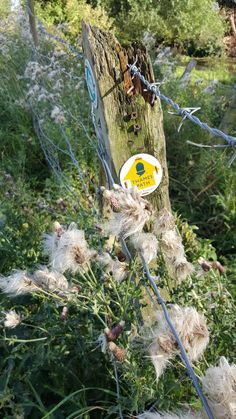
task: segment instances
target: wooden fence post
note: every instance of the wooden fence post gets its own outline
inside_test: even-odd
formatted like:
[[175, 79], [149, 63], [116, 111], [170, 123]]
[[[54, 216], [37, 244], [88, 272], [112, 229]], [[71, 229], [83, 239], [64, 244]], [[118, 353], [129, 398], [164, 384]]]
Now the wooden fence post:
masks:
[[36, 23], [35, 13], [34, 4], [34, 0], [27, 0], [27, 12], [28, 10], [30, 28], [31, 32], [35, 47], [37, 47], [39, 43], [37, 30]]
[[148, 153], [158, 158], [163, 170], [163, 178], [157, 190], [150, 195], [150, 199], [157, 210], [164, 208], [170, 209], [168, 186], [168, 172], [166, 160], [166, 151], [163, 127], [162, 111], [159, 99], [154, 100], [153, 95], [146, 91], [137, 78], [132, 79], [127, 68], [127, 64], [132, 64], [136, 57], [143, 73], [150, 82], [154, 82], [152, 66], [145, 48], [142, 44], [136, 43], [126, 49], [122, 47], [112, 33], [102, 31], [83, 22], [82, 29], [83, 47], [87, 68], [91, 74], [86, 75], [90, 78], [91, 89], [90, 94], [93, 104], [94, 116], [97, 128], [106, 150], [108, 163], [113, 175], [114, 179], [118, 180], [119, 171], [126, 160], [134, 154]]

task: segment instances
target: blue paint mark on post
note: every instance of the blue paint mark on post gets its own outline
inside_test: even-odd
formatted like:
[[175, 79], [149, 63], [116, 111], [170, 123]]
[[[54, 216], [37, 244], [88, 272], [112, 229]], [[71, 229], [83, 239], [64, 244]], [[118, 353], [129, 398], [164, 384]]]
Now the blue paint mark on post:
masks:
[[95, 80], [93, 72], [89, 61], [86, 58], [85, 63], [85, 76], [87, 84], [89, 94], [93, 107], [96, 108], [97, 106], [97, 89]]

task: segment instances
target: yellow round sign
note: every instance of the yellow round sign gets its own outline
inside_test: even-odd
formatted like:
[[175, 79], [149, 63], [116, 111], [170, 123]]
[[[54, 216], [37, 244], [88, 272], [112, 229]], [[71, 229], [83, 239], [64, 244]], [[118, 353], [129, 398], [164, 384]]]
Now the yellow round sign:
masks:
[[162, 168], [158, 160], [153, 156], [148, 154], [142, 153], [133, 156], [126, 161], [122, 167], [120, 171], [120, 181], [123, 188], [128, 188], [132, 187], [137, 186], [140, 191], [142, 196], [147, 195], [153, 192], [159, 185], [161, 181], [162, 177]]

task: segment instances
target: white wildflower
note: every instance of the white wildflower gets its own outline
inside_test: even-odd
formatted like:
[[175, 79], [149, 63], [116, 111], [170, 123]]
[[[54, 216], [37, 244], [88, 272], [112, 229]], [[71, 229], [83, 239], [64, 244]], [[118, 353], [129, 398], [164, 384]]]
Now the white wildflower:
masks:
[[142, 198], [138, 189], [136, 188], [132, 188], [125, 190], [117, 185], [116, 185], [114, 190], [110, 191], [105, 190], [103, 193], [104, 199], [108, 202], [111, 207], [113, 211], [112, 217], [109, 222], [107, 226], [107, 231], [111, 234], [121, 237], [126, 238], [134, 234], [142, 231], [144, 225], [150, 218], [153, 212], [151, 204], [146, 200]]
[[25, 294], [39, 290], [38, 289], [38, 287], [34, 284], [33, 279], [30, 275], [28, 275], [26, 271], [18, 270], [14, 272], [14, 273], [7, 277], [0, 277], [0, 287], [3, 293], [4, 293], [10, 296], [24, 295]]
[[21, 316], [18, 314], [17, 314], [15, 310], [11, 310], [8, 312], [3, 313], [5, 314], [4, 326], [7, 328], [14, 328], [20, 324], [21, 322]]
[[154, 258], [155, 260], [157, 256], [158, 246], [158, 241], [155, 235], [151, 233], [140, 233], [132, 236], [131, 240], [134, 247], [143, 257], [147, 263], [148, 265]]
[[[182, 308], [177, 305], [173, 305], [169, 312], [169, 316], [183, 345], [191, 361], [197, 361], [204, 351], [209, 341], [209, 332], [207, 326], [205, 317], [197, 312], [195, 308], [191, 307], [186, 307]], [[149, 348], [150, 355], [156, 371], [157, 380], [167, 365], [169, 360], [173, 357], [178, 348], [176, 344], [174, 336], [173, 336], [165, 319], [163, 312], [157, 310], [156, 315], [158, 325], [154, 328], [144, 328], [144, 333], [152, 342]]]
[[95, 258], [97, 252], [93, 250], [89, 249], [88, 245], [85, 239], [84, 230], [77, 230], [75, 223], [71, 223], [68, 229], [58, 234], [58, 230], [59, 232], [61, 227], [60, 225], [55, 226], [60, 229], [57, 229], [55, 233], [51, 235], [47, 235], [44, 246], [45, 251], [48, 252], [50, 260], [51, 266], [56, 270], [62, 273], [69, 271], [73, 273], [79, 272], [79, 271], [83, 272], [88, 269], [88, 265], [91, 259]]
[[218, 419], [236, 419], [236, 364], [230, 365], [225, 357], [221, 357], [219, 362], [219, 366], [215, 367], [211, 367], [207, 369], [203, 378], [202, 379], [203, 389], [206, 394], [209, 404], [215, 418]]
[[63, 110], [58, 107], [59, 106], [54, 106], [54, 107], [51, 112], [51, 117], [55, 122], [59, 124], [60, 123], [64, 123], [66, 120]]
[[120, 282], [124, 279], [127, 274], [127, 267], [125, 263], [118, 260], [113, 260], [109, 254], [108, 253], [104, 253], [102, 254], [97, 256], [96, 260], [101, 267], [103, 268], [106, 273], [110, 273], [113, 277], [115, 281]]

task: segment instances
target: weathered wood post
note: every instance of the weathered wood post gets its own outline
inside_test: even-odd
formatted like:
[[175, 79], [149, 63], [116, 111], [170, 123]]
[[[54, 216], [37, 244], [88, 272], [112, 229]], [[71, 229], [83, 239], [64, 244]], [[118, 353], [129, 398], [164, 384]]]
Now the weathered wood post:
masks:
[[93, 108], [94, 116], [98, 132], [103, 141], [107, 154], [106, 158], [113, 175], [117, 182], [120, 169], [126, 160], [133, 155], [140, 153], [148, 153], [158, 158], [163, 170], [163, 177], [161, 183], [155, 192], [150, 195], [150, 199], [157, 210], [164, 208], [170, 209], [168, 186], [168, 173], [166, 159], [165, 139], [163, 129], [162, 111], [159, 99], [154, 100], [153, 95], [146, 91], [139, 79], [131, 77], [127, 68], [127, 64], [132, 64], [137, 56], [137, 65], [141, 67], [142, 72], [150, 82], [154, 82], [152, 66], [145, 47], [141, 44], [135, 43], [127, 48], [122, 48], [113, 34], [102, 31], [83, 22], [82, 29], [83, 47], [85, 58], [89, 62], [94, 78], [94, 86], [97, 96]]
[[30, 27], [31, 32], [35, 47], [37, 47], [39, 43], [37, 30], [36, 26], [36, 22], [34, 4], [34, 0], [27, 0], [26, 4], [29, 17], [29, 21]]

